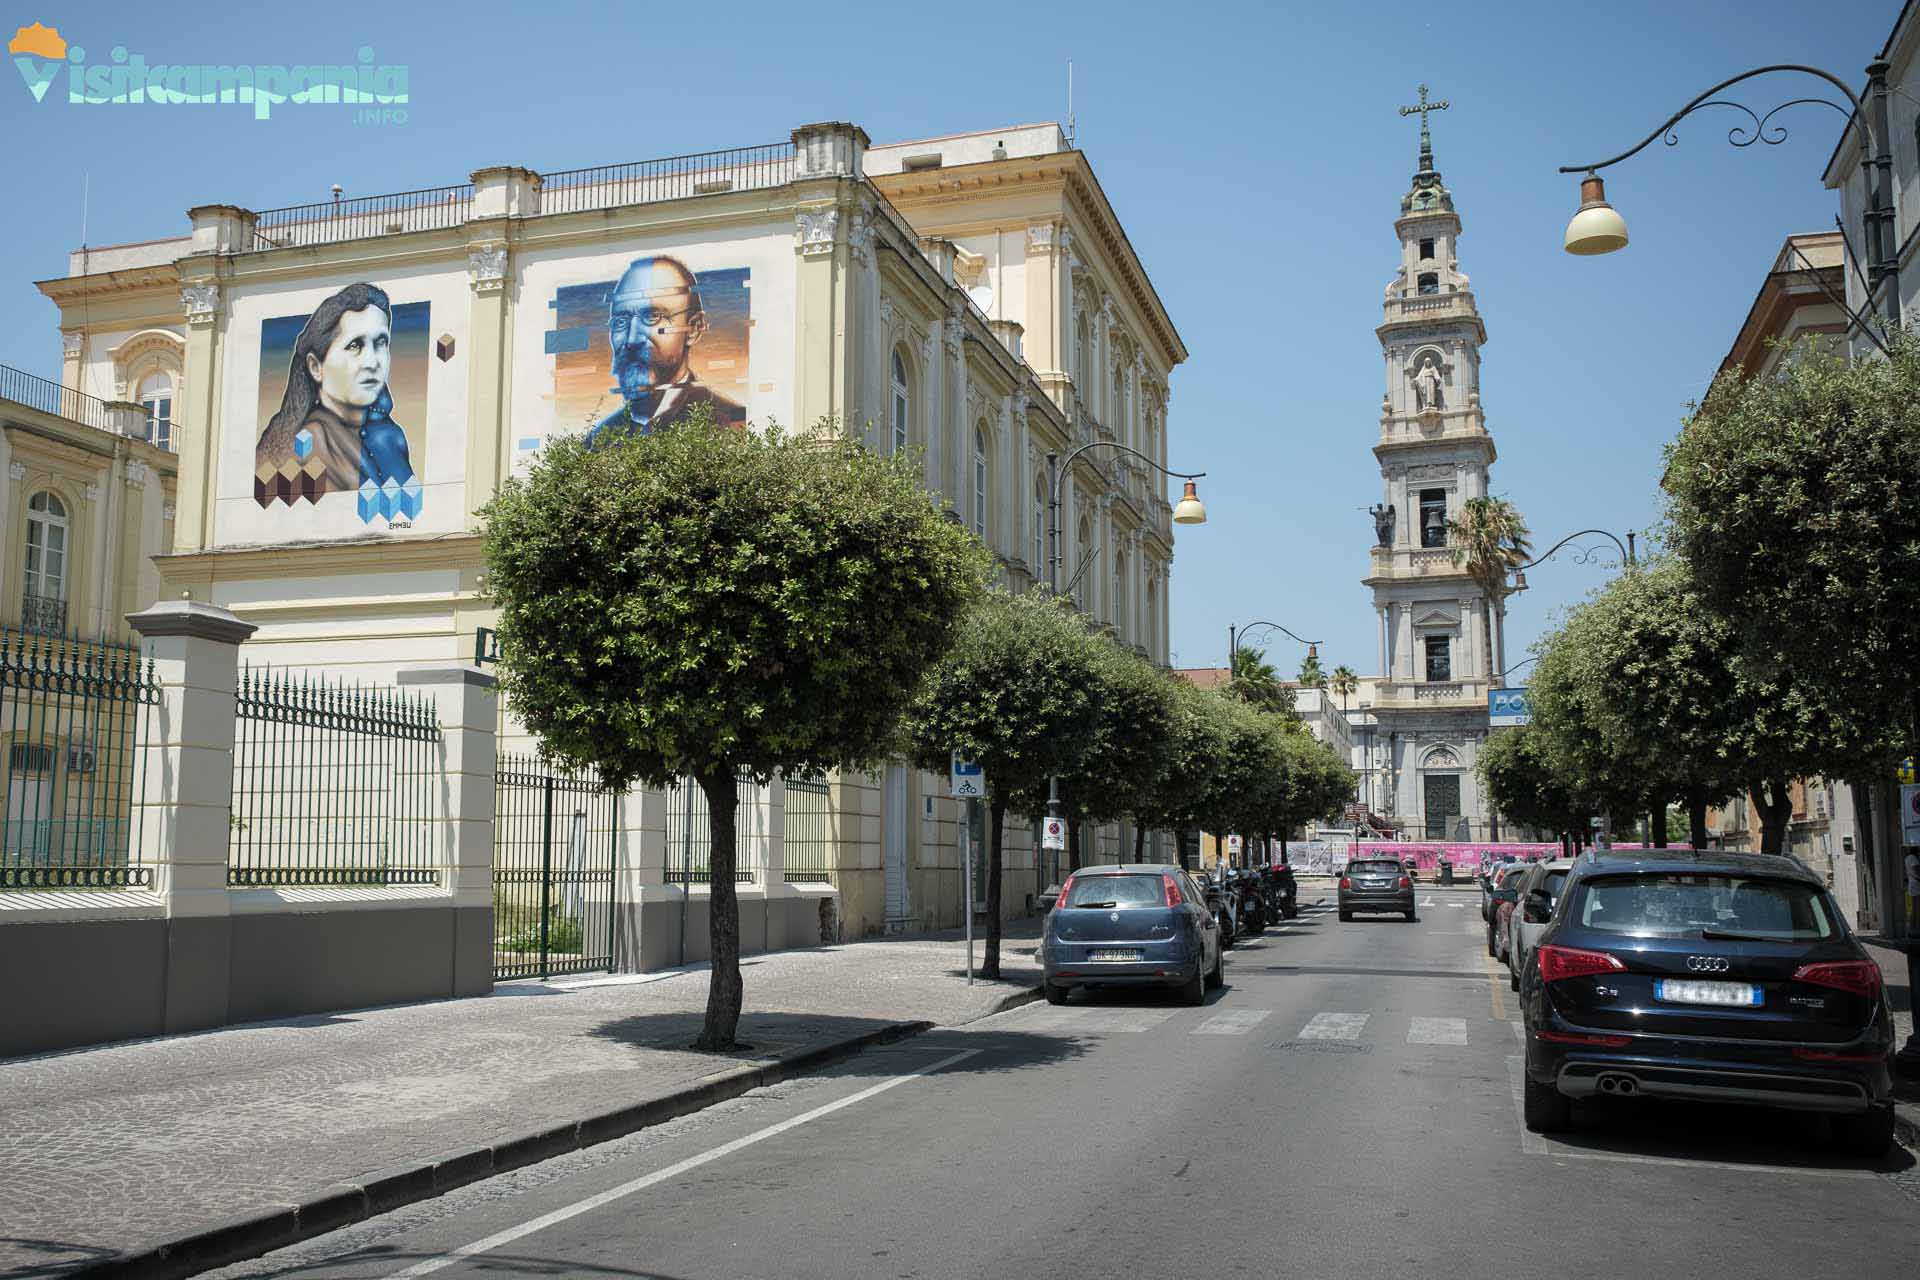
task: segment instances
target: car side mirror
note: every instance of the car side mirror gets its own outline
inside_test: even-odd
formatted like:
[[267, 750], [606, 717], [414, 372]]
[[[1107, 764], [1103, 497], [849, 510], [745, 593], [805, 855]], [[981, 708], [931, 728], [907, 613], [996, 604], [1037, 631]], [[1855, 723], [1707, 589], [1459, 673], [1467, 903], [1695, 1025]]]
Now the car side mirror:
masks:
[[1551, 900], [1545, 890], [1537, 889], [1528, 894], [1523, 910], [1523, 918], [1526, 923], [1544, 924], [1550, 920], [1552, 908]]

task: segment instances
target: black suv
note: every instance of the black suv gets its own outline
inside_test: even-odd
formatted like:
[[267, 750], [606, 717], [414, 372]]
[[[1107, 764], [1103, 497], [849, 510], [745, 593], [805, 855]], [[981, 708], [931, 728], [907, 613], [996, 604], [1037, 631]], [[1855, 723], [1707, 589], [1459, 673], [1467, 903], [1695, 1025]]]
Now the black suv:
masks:
[[1524, 1119], [1535, 1133], [1565, 1128], [1572, 1098], [1641, 1096], [1743, 1102], [1830, 1113], [1838, 1146], [1853, 1155], [1878, 1156], [1891, 1144], [1894, 1123], [1890, 1058], [1894, 1033], [1879, 968], [1851, 934], [1823, 883], [1790, 858], [1734, 853], [1649, 853], [1632, 856], [1589, 854], [1577, 862], [1554, 910], [1538, 892], [1516, 907], [1530, 919], [1551, 920], [1524, 978], [1525, 1060]]

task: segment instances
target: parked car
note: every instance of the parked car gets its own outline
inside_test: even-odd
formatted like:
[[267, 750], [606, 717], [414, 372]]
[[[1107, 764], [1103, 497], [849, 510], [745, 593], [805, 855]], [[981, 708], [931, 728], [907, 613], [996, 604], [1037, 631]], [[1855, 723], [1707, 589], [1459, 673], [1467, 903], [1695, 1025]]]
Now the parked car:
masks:
[[1138, 986], [1175, 988], [1185, 1003], [1196, 1005], [1223, 980], [1222, 932], [1200, 886], [1176, 865], [1126, 864], [1077, 869], [1063, 887], [1057, 904], [1045, 919], [1042, 944], [1043, 990], [1049, 1003], [1064, 1004], [1073, 987]]
[[1514, 862], [1503, 867], [1496, 874], [1494, 886], [1490, 893], [1487, 938], [1488, 954], [1498, 960], [1504, 960], [1509, 936], [1508, 921], [1516, 903], [1519, 884], [1531, 868], [1526, 863]]
[[1561, 905], [1540, 939], [1521, 990], [1526, 1039], [1523, 1112], [1528, 1129], [1546, 1133], [1567, 1127], [1574, 1098], [1641, 1096], [1754, 1103], [1830, 1114], [1837, 1144], [1852, 1155], [1879, 1156], [1892, 1142], [1892, 1021], [1879, 968], [1852, 934], [1823, 881], [1789, 859], [1724, 851], [1655, 856], [1642, 852], [1629, 857], [1588, 853], [1570, 870]]
[[1480, 913], [1483, 921], [1490, 919], [1492, 900], [1492, 894], [1496, 880], [1502, 870], [1512, 865], [1511, 861], [1484, 863], [1481, 870], [1476, 878], [1480, 892]]
[[[1565, 859], [1535, 863], [1518, 882], [1508, 922], [1509, 938], [1505, 952], [1511, 990], [1519, 990], [1521, 977], [1531, 959], [1532, 951], [1547, 927], [1574, 861]], [[1526, 908], [1531, 899], [1539, 909], [1530, 914]]]
[[1395, 858], [1379, 857], [1351, 861], [1338, 882], [1337, 893], [1338, 919], [1350, 922], [1356, 912], [1380, 913], [1399, 912], [1410, 922], [1417, 918], [1412, 878]]

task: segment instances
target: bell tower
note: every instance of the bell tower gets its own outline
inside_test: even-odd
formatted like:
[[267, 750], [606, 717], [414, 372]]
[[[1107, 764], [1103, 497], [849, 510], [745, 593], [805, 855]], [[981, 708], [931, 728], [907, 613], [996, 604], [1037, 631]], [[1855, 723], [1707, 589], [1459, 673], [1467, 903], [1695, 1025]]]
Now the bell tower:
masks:
[[1383, 321], [1377, 329], [1386, 378], [1374, 454], [1380, 470], [1382, 497], [1372, 509], [1375, 536], [1366, 579], [1378, 617], [1379, 671], [1364, 692], [1376, 725], [1365, 766], [1375, 809], [1419, 840], [1488, 840], [1486, 811], [1473, 769], [1487, 726], [1487, 694], [1502, 667], [1501, 617], [1453, 558], [1446, 527], [1468, 499], [1488, 496], [1489, 468], [1498, 456], [1484, 419], [1480, 390], [1480, 351], [1487, 335], [1457, 249], [1462, 221], [1435, 162], [1428, 116], [1451, 105], [1430, 100], [1422, 84], [1417, 105], [1400, 108], [1401, 116], [1420, 115], [1419, 162], [1394, 224], [1400, 251], [1398, 269], [1385, 289]]

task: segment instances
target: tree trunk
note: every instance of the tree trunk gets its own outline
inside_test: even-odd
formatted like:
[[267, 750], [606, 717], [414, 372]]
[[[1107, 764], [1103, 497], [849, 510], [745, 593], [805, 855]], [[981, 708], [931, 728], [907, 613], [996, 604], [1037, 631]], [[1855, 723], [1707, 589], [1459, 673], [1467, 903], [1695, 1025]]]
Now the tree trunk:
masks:
[[1078, 819], [1069, 819], [1067, 826], [1069, 871], [1077, 871], [1081, 866], [1082, 849], [1081, 844], [1081, 827]]
[[1687, 803], [1689, 822], [1689, 840], [1695, 850], [1706, 850], [1709, 838], [1706, 825], [1707, 802], [1704, 792], [1696, 788], [1687, 793]]
[[988, 855], [986, 886], [987, 933], [982, 964], [979, 973], [982, 978], [996, 980], [1001, 977], [1000, 955], [1002, 938], [1003, 832], [1006, 804], [1000, 792], [994, 789], [989, 795], [989, 819], [991, 826], [988, 841]]
[[1144, 825], [1136, 820], [1134, 831], [1135, 863], [1143, 863], [1146, 839], [1146, 829]]
[[1750, 788], [1751, 801], [1761, 820], [1761, 854], [1781, 855], [1785, 849], [1787, 829], [1791, 814], [1790, 783], [1782, 779], [1766, 781]]
[[1655, 848], [1666, 849], [1669, 843], [1667, 804], [1665, 795], [1656, 797], [1656, 806], [1650, 816], [1652, 844]]
[[1188, 829], [1184, 826], [1178, 826], [1175, 831], [1177, 860], [1183, 870], [1189, 871], [1193, 869], [1189, 853], [1188, 838]]
[[1860, 886], [1861, 911], [1870, 912], [1879, 918], [1879, 872], [1876, 864], [1873, 783], [1851, 783], [1856, 820], [1859, 832], [1856, 855], [1857, 866], [1864, 868], [1863, 881]]
[[736, 826], [738, 787], [736, 772], [729, 766], [696, 777], [709, 807], [710, 853], [710, 898], [709, 902], [711, 965], [709, 993], [702, 1031], [692, 1047], [703, 1051], [730, 1052], [745, 1047], [736, 1042], [735, 1034], [743, 1002], [743, 983], [739, 964], [740, 944], [739, 914], [736, 890]]

